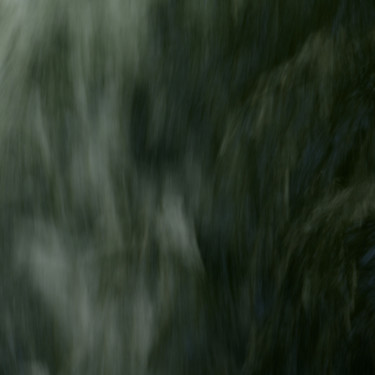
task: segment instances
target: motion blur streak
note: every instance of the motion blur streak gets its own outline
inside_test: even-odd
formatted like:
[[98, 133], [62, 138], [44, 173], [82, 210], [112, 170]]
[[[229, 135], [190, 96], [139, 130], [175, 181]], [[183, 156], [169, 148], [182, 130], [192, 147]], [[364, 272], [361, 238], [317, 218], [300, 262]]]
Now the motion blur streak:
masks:
[[0, 0], [0, 375], [226, 375], [375, 374], [375, 27], [375, 2], [367, 0]]

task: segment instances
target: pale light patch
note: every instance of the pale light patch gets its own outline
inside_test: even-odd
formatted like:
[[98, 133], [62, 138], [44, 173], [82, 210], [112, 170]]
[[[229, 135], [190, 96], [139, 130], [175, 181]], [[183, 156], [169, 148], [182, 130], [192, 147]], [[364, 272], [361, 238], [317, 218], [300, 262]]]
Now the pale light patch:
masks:
[[[133, 373], [140, 374], [145, 373], [154, 335], [154, 308], [152, 299], [141, 281], [135, 291], [128, 288], [136, 281], [125, 276], [120, 294], [112, 295], [110, 288], [103, 296], [98, 290], [101, 259], [96, 249], [85, 249], [80, 247], [55, 227], [42, 222], [34, 223], [20, 232], [15, 261], [17, 267], [22, 273], [26, 271], [31, 282], [31, 286], [39, 292], [47, 308], [55, 318], [61, 338], [66, 347], [66, 353], [69, 358], [67, 373], [80, 373], [81, 369], [94, 368], [100, 363], [101, 368], [119, 373], [120, 369], [127, 368]], [[108, 274], [109, 281], [108, 288], [113, 286], [112, 274]], [[43, 368], [35, 367], [35, 371], [39, 371], [43, 375]], [[142, 275], [134, 275], [138, 279], [142, 280]], [[124, 263], [124, 276], [127, 265]]]
[[27, 369], [26, 374], [29, 375], [49, 375], [50, 373], [45, 365], [42, 364], [38, 362], [33, 362], [27, 366]]
[[55, 227], [41, 223], [33, 224], [33, 229], [25, 231], [23, 238], [17, 249], [16, 264], [23, 270], [27, 271], [33, 287], [39, 291], [45, 303], [57, 320], [61, 333], [70, 347], [71, 363], [80, 364], [94, 347], [99, 327], [97, 321], [97, 310], [92, 298], [94, 288], [85, 265], [79, 262], [74, 253], [75, 249], [71, 249]]
[[188, 216], [183, 206], [183, 201], [181, 196], [168, 190], [164, 195], [161, 210], [156, 218], [157, 228], [157, 233], [162, 251], [173, 253], [180, 259], [185, 266], [194, 268], [195, 269], [202, 269], [203, 267], [196, 239], [195, 231], [192, 222]]

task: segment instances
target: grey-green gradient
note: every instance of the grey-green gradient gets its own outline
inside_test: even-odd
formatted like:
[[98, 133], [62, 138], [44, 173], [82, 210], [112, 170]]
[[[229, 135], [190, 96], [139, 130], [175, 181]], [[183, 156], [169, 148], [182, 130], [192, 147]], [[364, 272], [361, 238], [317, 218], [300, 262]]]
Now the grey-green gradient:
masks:
[[375, 374], [375, 2], [369, 0], [0, 0], [0, 375], [292, 375]]

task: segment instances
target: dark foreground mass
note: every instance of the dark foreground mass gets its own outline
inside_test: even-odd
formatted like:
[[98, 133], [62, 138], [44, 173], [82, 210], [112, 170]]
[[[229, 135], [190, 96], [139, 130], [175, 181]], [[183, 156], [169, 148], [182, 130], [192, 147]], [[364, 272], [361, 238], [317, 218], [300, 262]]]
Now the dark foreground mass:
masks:
[[375, 2], [370, 0], [0, 0], [0, 375], [226, 375], [375, 374]]

